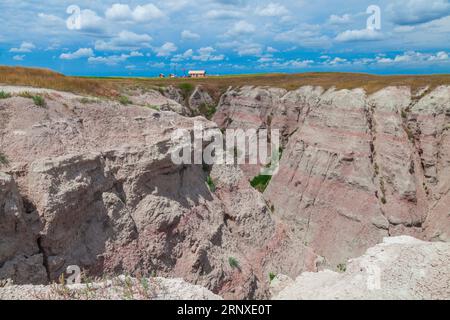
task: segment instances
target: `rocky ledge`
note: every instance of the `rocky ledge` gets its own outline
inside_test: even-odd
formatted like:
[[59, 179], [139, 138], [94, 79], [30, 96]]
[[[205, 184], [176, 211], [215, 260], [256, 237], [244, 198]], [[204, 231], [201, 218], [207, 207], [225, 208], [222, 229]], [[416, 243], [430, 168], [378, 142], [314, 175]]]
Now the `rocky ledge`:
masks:
[[390, 300], [397, 299], [439, 299], [446, 300], [450, 299], [450, 243], [426, 242], [407, 236], [399, 237], [385, 238], [383, 243], [369, 249], [363, 256], [349, 261], [348, 265], [343, 265], [340, 273], [327, 270], [316, 273], [304, 273], [294, 280], [282, 275], [277, 276], [272, 283], [272, 291], [275, 299], [298, 299], [302, 300], [315, 299], [382, 299]]
[[181, 279], [149, 278], [142, 278], [138, 279], [125, 276], [119, 276], [119, 277], [101, 282], [94, 282], [90, 283], [69, 285], [55, 284], [45, 286], [41, 285], [6, 286], [0, 289], [0, 300], [221, 300], [222, 298], [214, 294], [205, 288], [187, 283]]

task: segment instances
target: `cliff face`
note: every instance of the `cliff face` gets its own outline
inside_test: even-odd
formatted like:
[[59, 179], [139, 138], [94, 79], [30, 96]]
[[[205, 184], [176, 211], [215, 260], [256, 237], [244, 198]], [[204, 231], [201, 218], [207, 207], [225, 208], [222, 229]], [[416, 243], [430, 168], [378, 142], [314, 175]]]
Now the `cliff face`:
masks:
[[[170, 111], [157, 111], [154, 105], [183, 114], [190, 113], [180, 104], [156, 92], [135, 94], [127, 106], [48, 90], [42, 91], [47, 106], [36, 106], [31, 99], [16, 96], [0, 100], [1, 153], [9, 160], [2, 164], [0, 178], [0, 279], [11, 279], [16, 283], [46, 283], [57, 279], [68, 265], [78, 265], [92, 276], [129, 273], [136, 276], [159, 275], [169, 277], [182, 277], [189, 282], [202, 285], [226, 298], [267, 298], [269, 294], [269, 273], [282, 273], [294, 277], [305, 271], [316, 271], [324, 265], [332, 267], [360, 254], [389, 235], [407, 234], [433, 241], [449, 241], [450, 173], [450, 88], [442, 87], [414, 95], [406, 88], [387, 88], [368, 97], [363, 90], [326, 91], [317, 87], [305, 87], [289, 92], [281, 89], [244, 87], [230, 90], [222, 97], [213, 120], [222, 128], [280, 128], [283, 134], [283, 154], [279, 173], [273, 177], [263, 195], [251, 187], [248, 180], [258, 173], [257, 166], [229, 166], [175, 165], [170, 158], [172, 132], [180, 127], [192, 131], [194, 121], [200, 121], [208, 131], [217, 125], [200, 117], [187, 118]], [[196, 89], [188, 107], [205, 105], [205, 95]], [[210, 175], [216, 188], [209, 188], [206, 182]], [[17, 95], [24, 88], [7, 88]], [[182, 93], [171, 90], [171, 95], [181, 97]]]
[[339, 273], [327, 270], [316, 273], [304, 273], [294, 280], [290, 279], [285, 276], [279, 275], [272, 283], [273, 299], [299, 300], [318, 299], [358, 299], [365, 300], [369, 299], [404, 300], [423, 299], [444, 300], [450, 299], [450, 270], [448, 263], [450, 256], [450, 244], [439, 242], [425, 242], [406, 236], [385, 238], [383, 242], [371, 248], [362, 256], [351, 260], [346, 267], [346, 271]]
[[[93, 277], [105, 274], [161, 275], [171, 277], [182, 277], [191, 282], [203, 285], [227, 298], [262, 298], [268, 295], [268, 271], [281, 260], [277, 256], [292, 256], [292, 252], [307, 252], [312, 262], [314, 255], [310, 249], [291, 241], [273, 219], [263, 197], [248, 184], [239, 168], [218, 166], [211, 169], [200, 165], [176, 165], [171, 161], [172, 131], [181, 128], [192, 130], [194, 121], [202, 122], [205, 129], [215, 128], [215, 124], [202, 118], [186, 118], [172, 112], [159, 112], [152, 109], [103, 101], [86, 102], [86, 98], [44, 90], [46, 106], [36, 106], [31, 98], [15, 97], [0, 100], [1, 149], [9, 162], [2, 165], [0, 219], [2, 231], [0, 263], [0, 279], [11, 279], [16, 283], [44, 283], [58, 279], [68, 265], [78, 265]], [[211, 192], [206, 182], [208, 174], [213, 177], [217, 190]], [[311, 261], [309, 270], [315, 270]], [[304, 270], [303, 264], [295, 270]]]
[[[380, 242], [384, 236], [406, 234], [430, 240], [448, 241], [450, 234], [449, 204], [450, 194], [450, 88], [442, 86], [430, 92], [425, 88], [413, 95], [407, 87], [389, 87], [374, 94], [367, 96], [363, 90], [324, 90], [319, 87], [305, 87], [289, 92], [280, 89], [247, 87], [228, 91], [222, 98], [218, 111], [213, 119], [221, 128], [276, 128], [282, 131], [284, 148], [279, 173], [273, 177], [263, 196], [273, 207], [275, 216], [292, 228], [292, 233], [334, 266], [364, 252], [369, 247]], [[243, 168], [251, 179], [256, 173], [255, 168]]]

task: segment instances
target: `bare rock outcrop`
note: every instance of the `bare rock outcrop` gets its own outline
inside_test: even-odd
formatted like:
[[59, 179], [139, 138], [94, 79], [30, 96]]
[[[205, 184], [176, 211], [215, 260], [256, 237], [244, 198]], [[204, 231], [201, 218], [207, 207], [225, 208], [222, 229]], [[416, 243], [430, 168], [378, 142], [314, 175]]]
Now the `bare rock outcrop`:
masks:
[[345, 272], [339, 273], [327, 270], [316, 273], [303, 273], [294, 281], [280, 275], [273, 282], [274, 295], [273, 299], [304, 300], [315, 299], [403, 299], [450, 299], [450, 267], [448, 263], [450, 259], [450, 244], [439, 242], [424, 242], [408, 236], [385, 238], [383, 243], [371, 248], [361, 257], [351, 260], [347, 266]]
[[19, 193], [17, 186], [12, 176], [0, 172], [0, 275], [0, 279], [14, 279], [16, 283], [45, 283], [48, 279], [43, 263], [43, 255], [39, 248], [37, 236], [33, 234], [30, 224], [30, 222], [37, 217], [31, 217], [32, 213], [25, 212], [22, 198]]
[[188, 101], [191, 112], [195, 115], [203, 114], [208, 108], [213, 107], [215, 103], [213, 99], [205, 89], [201, 86], [196, 86], [194, 90], [190, 96]]
[[[207, 130], [215, 128], [215, 124], [202, 118], [185, 118], [171, 112], [160, 112], [147, 108], [104, 101], [86, 104], [78, 96], [68, 97], [54, 93], [45, 95], [46, 107], [36, 106], [31, 99], [16, 96], [0, 101], [1, 150], [10, 160], [2, 169], [17, 183], [16, 200], [17, 212], [26, 212], [30, 216], [26, 225], [33, 240], [28, 248], [36, 257], [33, 266], [44, 271], [45, 278], [50, 281], [56, 281], [69, 265], [78, 265], [93, 277], [105, 274], [159, 275], [169, 277], [181, 277], [190, 282], [202, 285], [226, 298], [263, 298], [268, 296], [269, 272], [278, 266], [276, 256], [294, 257], [293, 252], [307, 251], [313, 261], [315, 256], [312, 250], [290, 240], [290, 232], [274, 220], [262, 195], [249, 186], [239, 167], [215, 167], [211, 170], [201, 165], [175, 165], [169, 156], [175, 143], [171, 139], [172, 131], [181, 128], [192, 130], [194, 121], [202, 122]], [[21, 284], [23, 276], [31, 283], [42, 283], [42, 277], [35, 279], [24, 272], [2, 274], [2, 278]], [[16, 248], [2, 258], [2, 270], [24, 255]], [[296, 262], [291, 259], [291, 269], [296, 272], [315, 269]], [[218, 188], [213, 193], [205, 182], [210, 173]], [[22, 243], [20, 233], [13, 233], [11, 243]]]
[[183, 94], [182, 90], [172, 85], [170, 85], [163, 88], [162, 89], [162, 94], [166, 97], [174, 101], [175, 101], [181, 105], [187, 106], [186, 98]]
[[191, 111], [186, 106], [183, 100], [181, 100], [176, 96], [172, 99], [165, 96], [165, 89], [162, 88], [158, 90], [151, 89], [147, 89], [139, 88], [141, 89], [128, 90], [126, 93], [130, 100], [133, 104], [143, 106], [157, 110], [162, 111], [172, 111], [177, 113], [181, 115], [187, 116], [191, 115]]
[[81, 284], [65, 285], [55, 284], [43, 286], [39, 285], [6, 286], [0, 289], [0, 300], [223, 300], [220, 296], [214, 294], [205, 288], [187, 283], [181, 279], [169, 279], [157, 277], [151, 278], [142, 278], [138, 279], [124, 276], [123, 276], [100, 282]]
[[206, 116], [211, 116], [216, 107], [216, 103], [210, 94], [202, 85], [198, 85], [192, 88], [189, 86], [183, 89], [170, 85], [166, 87], [161, 89], [161, 93], [167, 98], [172, 100], [176, 102], [184, 107], [183, 111], [183, 115], [192, 116], [197, 116], [201, 115]]

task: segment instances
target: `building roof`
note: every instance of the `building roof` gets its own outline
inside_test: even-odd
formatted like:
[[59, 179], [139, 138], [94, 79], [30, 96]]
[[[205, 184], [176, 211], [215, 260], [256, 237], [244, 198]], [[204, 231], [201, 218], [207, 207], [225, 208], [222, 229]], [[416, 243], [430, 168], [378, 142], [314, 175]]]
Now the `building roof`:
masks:
[[192, 70], [187, 73], [191, 74], [206, 74], [206, 71], [204, 70]]

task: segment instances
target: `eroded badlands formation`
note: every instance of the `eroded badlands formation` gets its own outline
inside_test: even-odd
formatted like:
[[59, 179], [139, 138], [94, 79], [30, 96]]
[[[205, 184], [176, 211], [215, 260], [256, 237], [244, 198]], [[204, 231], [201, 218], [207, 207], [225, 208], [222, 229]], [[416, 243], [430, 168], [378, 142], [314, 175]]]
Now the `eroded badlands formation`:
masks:
[[[449, 242], [450, 235], [450, 88], [442, 86], [431, 90], [427, 88], [413, 93], [407, 87], [390, 87], [369, 96], [362, 90], [327, 90], [317, 87], [303, 87], [290, 92], [281, 89], [247, 87], [230, 89], [222, 96], [212, 123], [201, 117], [189, 118], [199, 106], [210, 103], [207, 94], [198, 87], [187, 103], [178, 90], [139, 92], [130, 97], [133, 105], [124, 106], [114, 102], [90, 99], [49, 90], [45, 90], [46, 107], [36, 106], [31, 99], [17, 96], [0, 100], [0, 150], [7, 160], [2, 162], [0, 177], [0, 279], [10, 279], [16, 284], [45, 284], [58, 279], [68, 265], [78, 265], [91, 276], [130, 274], [137, 277], [154, 275], [179, 278], [203, 286], [224, 298], [270, 298], [270, 274], [284, 274], [294, 279], [305, 271], [317, 271], [324, 268], [336, 269], [389, 236], [406, 235], [433, 242]], [[279, 173], [275, 175], [262, 195], [248, 183], [260, 170], [255, 166], [228, 166], [176, 165], [171, 161], [170, 153], [175, 143], [171, 141], [173, 130], [180, 128], [192, 129], [194, 121], [201, 121], [205, 128], [277, 128], [283, 132], [283, 150]], [[26, 89], [0, 86], [0, 90], [17, 93]], [[211, 190], [206, 182], [208, 175], [214, 180], [215, 190]], [[159, 111], [141, 105], [159, 106]]]

